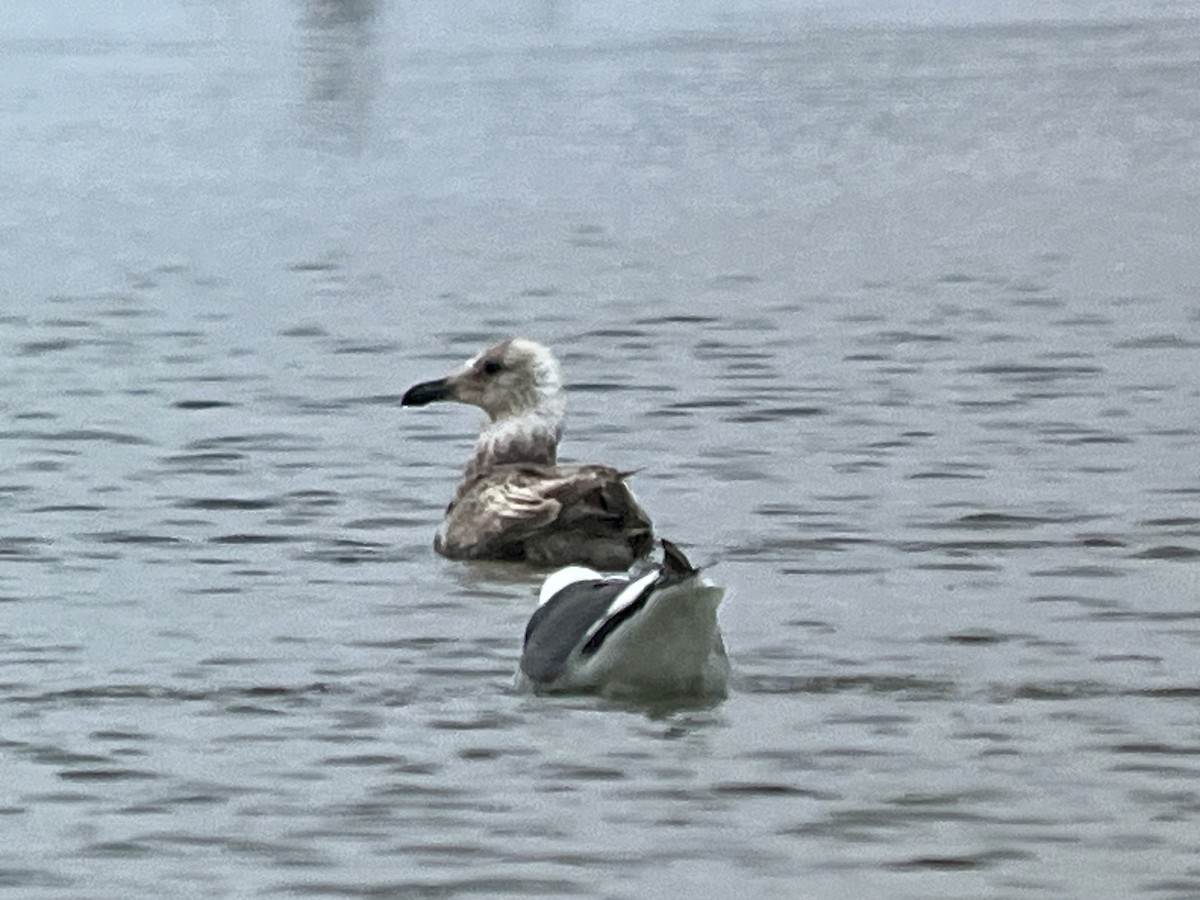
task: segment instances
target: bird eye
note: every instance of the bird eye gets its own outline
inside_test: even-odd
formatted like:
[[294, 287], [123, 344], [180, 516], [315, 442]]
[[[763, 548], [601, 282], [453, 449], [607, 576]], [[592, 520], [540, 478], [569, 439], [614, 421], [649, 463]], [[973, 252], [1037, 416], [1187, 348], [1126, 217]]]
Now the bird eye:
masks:
[[490, 360], [485, 362], [482, 368], [483, 373], [487, 375], [494, 375], [501, 371], [503, 367], [498, 361]]

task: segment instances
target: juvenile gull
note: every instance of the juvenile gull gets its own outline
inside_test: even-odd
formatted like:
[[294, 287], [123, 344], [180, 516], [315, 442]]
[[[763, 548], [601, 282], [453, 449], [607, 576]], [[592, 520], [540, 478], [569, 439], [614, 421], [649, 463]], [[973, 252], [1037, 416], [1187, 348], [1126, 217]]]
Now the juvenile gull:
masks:
[[715, 612], [725, 592], [702, 575], [673, 543], [662, 539], [663, 561], [637, 576], [606, 576], [585, 567], [571, 566], [549, 575], [540, 591], [540, 605], [527, 624], [517, 680], [518, 686], [541, 692], [592, 692], [619, 699], [720, 698], [726, 694], [729, 666]]
[[434, 540], [435, 550], [448, 558], [522, 560], [543, 565], [587, 564], [606, 569], [624, 569], [653, 549], [653, 525], [624, 482], [627, 474], [605, 465], [558, 465], [557, 452], [565, 409], [560, 366], [548, 348], [528, 339], [514, 338], [484, 350], [448, 377], [416, 384], [403, 395], [402, 406], [422, 406], [435, 401], [450, 400], [479, 406], [487, 415], [462, 478]]

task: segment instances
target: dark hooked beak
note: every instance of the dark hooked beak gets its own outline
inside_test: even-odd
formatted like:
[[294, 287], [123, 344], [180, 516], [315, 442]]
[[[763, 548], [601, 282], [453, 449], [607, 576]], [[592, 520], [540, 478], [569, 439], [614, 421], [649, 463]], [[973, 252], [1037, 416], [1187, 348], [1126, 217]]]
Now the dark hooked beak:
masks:
[[443, 378], [435, 380], [419, 383], [411, 387], [406, 391], [401, 400], [401, 406], [423, 406], [433, 402], [453, 399], [448, 378]]

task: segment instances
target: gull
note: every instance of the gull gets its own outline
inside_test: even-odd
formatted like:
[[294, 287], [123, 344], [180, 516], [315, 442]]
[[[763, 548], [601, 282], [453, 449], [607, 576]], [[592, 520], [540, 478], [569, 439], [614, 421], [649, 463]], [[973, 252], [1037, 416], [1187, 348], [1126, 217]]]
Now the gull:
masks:
[[626, 569], [653, 548], [653, 526], [624, 481], [630, 473], [603, 465], [559, 465], [556, 450], [562, 434], [565, 403], [560, 365], [549, 349], [531, 340], [515, 337], [485, 349], [449, 376], [416, 384], [405, 392], [400, 405], [420, 407], [435, 401], [453, 401], [479, 406], [486, 414], [474, 451], [435, 537], [434, 550], [451, 559], [521, 560], [548, 567], [579, 563], [613, 570]]
[[715, 613], [725, 591], [702, 574], [672, 542], [662, 539], [663, 561], [640, 574], [607, 576], [581, 566], [570, 566], [548, 576], [539, 593], [539, 606], [527, 624], [516, 686], [538, 692], [596, 693], [611, 699], [658, 700], [673, 698], [718, 699], [725, 696], [730, 669]]

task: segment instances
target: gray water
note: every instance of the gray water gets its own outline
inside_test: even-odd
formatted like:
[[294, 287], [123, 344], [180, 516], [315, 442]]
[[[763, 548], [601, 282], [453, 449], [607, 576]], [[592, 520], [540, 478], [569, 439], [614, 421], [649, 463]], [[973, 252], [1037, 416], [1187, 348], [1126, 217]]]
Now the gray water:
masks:
[[[6, 4], [0, 37], [0, 881], [4, 897], [1200, 897], [1200, 243], [1200, 23], [1184, 4], [996, 4], [944, 19], [936, 2], [898, 5], [888, 21], [868, 4], [278, 2], [63, 3]], [[720, 614], [735, 671], [730, 699], [712, 708], [649, 710], [515, 694], [510, 683], [539, 573], [440, 560], [429, 545], [478, 421], [467, 408], [399, 409], [399, 393], [509, 333], [539, 338], [560, 351], [572, 394], [564, 457], [631, 467], [641, 502], [730, 591]]]

